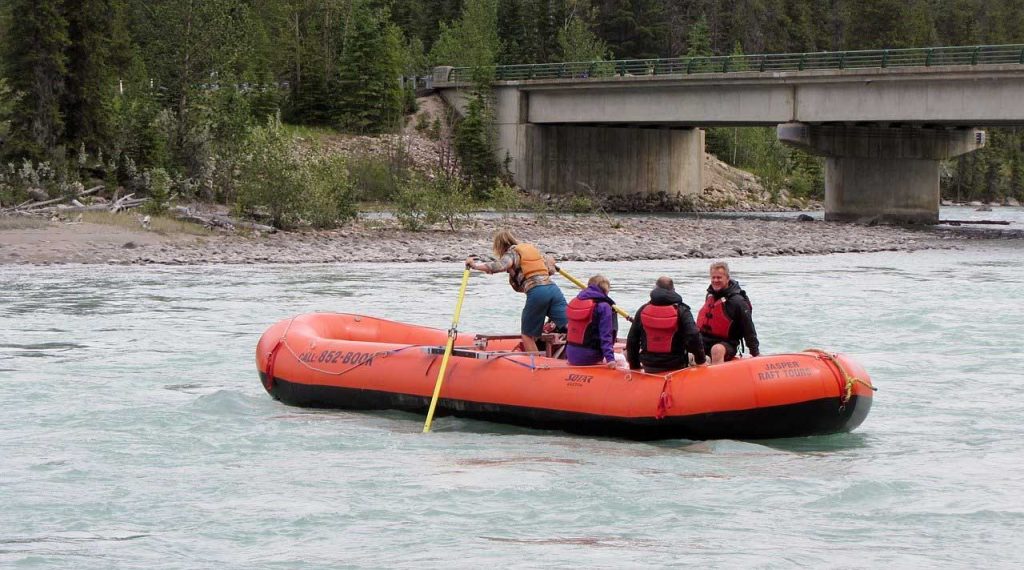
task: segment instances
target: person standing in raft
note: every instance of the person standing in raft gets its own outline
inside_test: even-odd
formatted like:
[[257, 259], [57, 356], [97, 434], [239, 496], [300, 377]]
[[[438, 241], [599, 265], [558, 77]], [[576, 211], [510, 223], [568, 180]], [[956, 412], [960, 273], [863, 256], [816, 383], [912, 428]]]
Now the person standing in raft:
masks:
[[711, 357], [711, 363], [716, 364], [732, 360], [735, 356], [741, 339], [745, 342], [752, 358], [760, 355], [759, 343], [751, 316], [752, 306], [746, 293], [735, 280], [731, 279], [727, 263], [718, 261], [710, 264], [710, 281], [705, 302], [698, 314], [697, 323], [703, 339], [704, 349]]
[[602, 275], [595, 275], [589, 279], [587, 288], [583, 289], [569, 304], [567, 310], [568, 328], [566, 354], [569, 364], [578, 366], [593, 365], [603, 362], [610, 367], [616, 367], [614, 348], [618, 327], [617, 316], [612, 308], [614, 301], [607, 295], [610, 291], [610, 281]]
[[496, 260], [491, 262], [482, 262], [471, 256], [466, 259], [466, 266], [472, 269], [490, 274], [508, 272], [510, 284], [515, 291], [525, 293], [527, 300], [522, 312], [521, 329], [523, 347], [526, 352], [534, 352], [538, 350], [537, 339], [542, 335], [545, 317], [550, 317], [556, 326], [564, 330], [568, 323], [566, 313], [567, 303], [559, 287], [552, 282], [550, 277], [555, 273], [555, 259], [549, 255], [545, 256], [533, 244], [521, 243], [507, 230], [500, 230], [495, 235], [493, 241], [493, 250]]
[[655, 288], [650, 292], [650, 301], [639, 308], [634, 318], [627, 337], [626, 350], [627, 361], [632, 369], [643, 368], [644, 372], [657, 373], [685, 368], [689, 365], [688, 351], [693, 354], [695, 363], [699, 365], [705, 364], [706, 358], [704, 348], [690, 309], [674, 289], [674, 284], [671, 278], [663, 276], [657, 280]]

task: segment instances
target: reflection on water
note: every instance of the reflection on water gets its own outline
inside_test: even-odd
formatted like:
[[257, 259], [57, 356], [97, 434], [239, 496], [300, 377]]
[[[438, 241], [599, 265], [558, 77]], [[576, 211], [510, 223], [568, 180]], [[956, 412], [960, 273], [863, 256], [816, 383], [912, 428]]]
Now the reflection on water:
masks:
[[[81, 267], [2, 267], [0, 297], [0, 434], [0, 566], [100, 568], [419, 566], [425, 564], [613, 567], [664, 566], [836, 565], [954, 567], [1023, 564], [1024, 489], [1024, 383], [1020, 383], [1024, 282], [1021, 242], [966, 243], [957, 251], [731, 260], [736, 277], [750, 294], [764, 351], [781, 352], [816, 346], [845, 351], [864, 364], [880, 389], [868, 420], [853, 434], [765, 441], [667, 441], [643, 443], [578, 437], [456, 418], [438, 418], [432, 435], [421, 434], [422, 417], [402, 412], [363, 413], [288, 408], [266, 397], [254, 371], [254, 347], [259, 334], [276, 320], [315, 310], [363, 313], [446, 329], [461, 274], [459, 263], [167, 268]], [[577, 264], [566, 268], [581, 278], [599, 272], [611, 276], [615, 299], [631, 312], [644, 302], [656, 276], [668, 273], [689, 305], [698, 305], [706, 284], [706, 260]], [[473, 275], [460, 327], [465, 331], [515, 332], [523, 301], [500, 276]]]

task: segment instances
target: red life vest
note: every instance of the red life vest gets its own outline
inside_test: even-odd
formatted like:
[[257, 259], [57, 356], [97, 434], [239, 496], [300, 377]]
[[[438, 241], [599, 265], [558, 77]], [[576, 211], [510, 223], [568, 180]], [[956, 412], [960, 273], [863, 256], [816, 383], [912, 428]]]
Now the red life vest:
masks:
[[658, 305], [648, 304], [641, 312], [640, 317], [646, 338], [646, 351], [652, 353], [671, 353], [673, 338], [679, 326], [679, 314], [676, 305]]
[[[725, 305], [730, 297], [723, 297], [716, 300], [713, 294], [707, 295], [705, 303], [698, 313], [697, 323], [699, 331], [703, 334], [709, 336], [722, 339], [730, 339], [729, 335], [732, 323], [732, 319], [730, 319], [725, 310]], [[749, 307], [750, 305], [749, 300], [744, 299]]]
[[567, 340], [568, 344], [600, 350], [601, 348], [597, 321], [593, 319], [598, 301], [592, 299], [582, 300], [577, 297], [570, 301], [566, 311], [568, 322]]

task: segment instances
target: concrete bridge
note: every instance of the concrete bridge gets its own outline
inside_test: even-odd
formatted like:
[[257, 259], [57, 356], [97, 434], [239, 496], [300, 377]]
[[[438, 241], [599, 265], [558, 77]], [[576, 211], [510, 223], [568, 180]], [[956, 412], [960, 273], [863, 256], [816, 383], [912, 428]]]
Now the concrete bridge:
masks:
[[[1024, 125], [1024, 45], [1017, 45], [614, 61], [496, 67], [494, 90], [499, 160], [509, 158], [511, 171], [520, 187], [555, 193], [572, 191], [586, 185], [602, 194], [663, 193], [677, 197], [702, 191], [703, 135], [702, 126], [776, 126], [780, 141], [826, 157], [826, 220], [852, 220], [870, 216], [893, 222], [932, 223], [938, 221], [940, 161], [981, 148], [985, 143], [984, 126]], [[434, 70], [433, 85], [454, 108], [464, 110], [471, 69], [440, 67]]]

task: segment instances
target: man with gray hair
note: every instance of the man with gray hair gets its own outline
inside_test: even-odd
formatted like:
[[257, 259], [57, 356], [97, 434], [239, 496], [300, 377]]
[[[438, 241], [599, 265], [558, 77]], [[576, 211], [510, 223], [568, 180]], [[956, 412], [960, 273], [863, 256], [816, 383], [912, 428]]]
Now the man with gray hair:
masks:
[[674, 289], [673, 280], [665, 275], [657, 280], [655, 288], [650, 293], [650, 302], [642, 306], [637, 312], [627, 337], [626, 350], [627, 361], [632, 369], [642, 369], [650, 374], [686, 368], [689, 363], [688, 351], [693, 353], [696, 364], [705, 364], [706, 356], [691, 311]]
[[752, 358], [760, 355], [759, 343], [751, 316], [752, 306], [746, 293], [735, 280], [731, 279], [728, 264], [722, 261], [715, 261], [710, 266], [710, 284], [708, 288], [705, 303], [698, 313], [697, 324], [702, 336], [705, 351], [711, 356], [711, 364], [716, 364], [731, 360], [736, 356], [740, 341], [744, 340]]

